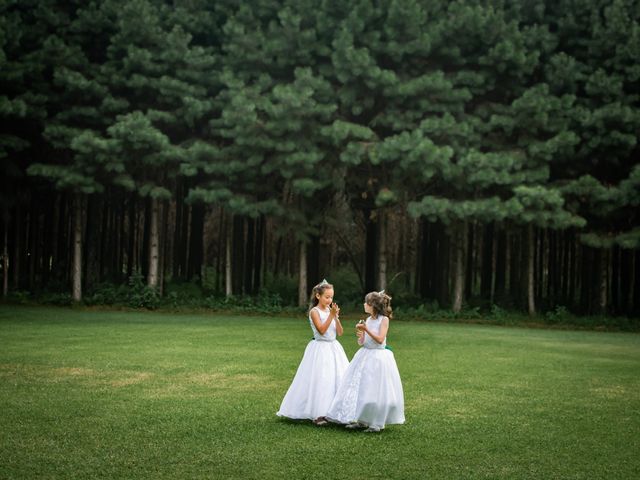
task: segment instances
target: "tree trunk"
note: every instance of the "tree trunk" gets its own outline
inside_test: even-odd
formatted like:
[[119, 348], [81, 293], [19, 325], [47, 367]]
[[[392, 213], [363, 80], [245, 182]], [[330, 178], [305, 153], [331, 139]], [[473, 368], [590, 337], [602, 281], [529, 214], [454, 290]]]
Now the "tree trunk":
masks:
[[244, 293], [243, 288], [244, 258], [245, 230], [245, 219], [238, 215], [234, 215], [233, 219], [232, 264], [233, 294], [240, 295]]
[[580, 304], [580, 293], [582, 289], [581, 280], [581, 275], [583, 258], [585, 254], [584, 249], [580, 247], [575, 234], [570, 238], [571, 246], [571, 268], [569, 284], [567, 293], [570, 300], [570, 304], [574, 306]]
[[610, 249], [606, 248], [601, 248], [598, 253], [599, 260], [598, 264], [598, 283], [597, 287], [598, 291], [598, 313], [603, 314], [607, 314], [608, 298], [608, 279], [609, 259]]
[[226, 225], [225, 246], [225, 295], [227, 298], [233, 296], [232, 257], [233, 226], [234, 224], [233, 218], [230, 214]]
[[543, 243], [542, 239], [543, 235], [542, 229], [538, 229], [534, 228], [534, 298], [540, 300], [543, 296], [542, 286], [543, 282]]
[[468, 224], [465, 222], [461, 222], [453, 233], [455, 239], [454, 262], [454, 280], [452, 309], [454, 313], [459, 313], [462, 308], [464, 300], [465, 280], [465, 267], [467, 239], [467, 234]]
[[532, 224], [527, 227], [527, 300], [528, 312], [530, 316], [534, 316], [536, 313], [535, 298], [535, 238], [534, 228]]
[[447, 232], [444, 225], [440, 222], [433, 224], [432, 232], [434, 232], [431, 236], [434, 240], [431, 242], [436, 246], [432, 250], [433, 265], [432, 269], [431, 284], [436, 290], [437, 294], [436, 298], [441, 306], [448, 305], [451, 301], [452, 296], [451, 283], [452, 264], [451, 259], [455, 251], [454, 242], [452, 244], [452, 234]]
[[99, 276], [102, 282], [106, 278], [113, 279], [114, 260], [117, 256], [116, 243], [117, 230], [115, 227], [114, 204], [114, 197], [112, 192], [105, 197], [106, 203], [103, 214], [102, 227], [100, 233], [100, 252], [99, 257], [100, 261]]
[[178, 256], [180, 276], [181, 279], [189, 280], [188, 269], [188, 263], [190, 252], [189, 253], [190, 243], [190, 229], [192, 209], [191, 206], [183, 202], [182, 207], [182, 221], [180, 227], [180, 237], [181, 247], [178, 252]]
[[71, 251], [71, 240], [72, 208], [73, 196], [66, 194], [61, 195], [59, 220], [59, 224], [58, 228], [60, 233], [60, 238], [57, 244], [57, 249], [54, 253], [56, 257], [54, 262], [56, 275], [56, 278], [62, 283], [68, 284], [70, 279]]
[[149, 205], [148, 213], [149, 217], [148, 222], [149, 227], [148, 240], [148, 262], [147, 285], [153, 288], [158, 288], [159, 272], [159, 201], [155, 198], [149, 198]]
[[182, 186], [183, 182], [179, 180], [177, 183], [176, 191], [175, 212], [174, 234], [173, 249], [173, 278], [182, 278], [185, 272], [182, 268], [182, 260], [186, 247], [183, 236], [183, 228], [182, 230], [184, 207], [184, 187]]
[[222, 288], [222, 284], [224, 263], [226, 260], [227, 228], [227, 222], [226, 215], [223, 209], [219, 208], [219, 218], [218, 233], [216, 245], [216, 259], [215, 261], [216, 269], [215, 292], [220, 292]]
[[426, 299], [428, 296], [429, 288], [429, 284], [428, 280], [429, 276], [429, 257], [428, 253], [429, 249], [429, 233], [426, 219], [423, 218], [419, 220], [418, 239], [418, 245], [415, 280], [415, 291], [421, 298]]
[[59, 228], [60, 224], [60, 212], [62, 200], [59, 192], [56, 191], [52, 207], [53, 211], [49, 228], [50, 230], [50, 235], [45, 238], [51, 241], [44, 242], [48, 252], [46, 260], [45, 271], [48, 277], [51, 276], [57, 280], [59, 278], [58, 273], [58, 264], [59, 260], [58, 256], [60, 236], [61, 237]]
[[351, 246], [348, 242], [346, 238], [337, 230], [335, 233], [346, 252], [352, 265], [354, 270], [358, 277], [360, 286], [363, 290], [365, 287], [365, 282], [364, 277], [362, 271]]
[[278, 276], [280, 272], [280, 268], [282, 261], [282, 256], [283, 246], [284, 240], [281, 235], [277, 240], [275, 249], [273, 269], [273, 273], [274, 277]]
[[169, 212], [170, 204], [167, 200], [160, 204], [160, 213], [159, 218], [161, 218], [159, 232], [160, 230], [159, 249], [160, 253], [159, 264], [159, 292], [160, 296], [164, 296], [164, 290], [169, 253], [168, 244], [168, 234]]
[[549, 234], [549, 264], [548, 262], [549, 279], [548, 288], [546, 294], [547, 299], [550, 306], [555, 306], [558, 298], [558, 293], [560, 290], [560, 284], [562, 269], [564, 249], [561, 240], [561, 232], [555, 231], [551, 231]]
[[566, 258], [565, 262], [567, 266], [564, 271], [565, 279], [564, 277], [563, 298], [563, 305], [572, 307], [574, 303], [574, 271], [576, 263], [576, 254], [575, 243], [573, 233], [566, 232], [563, 239], [564, 247], [566, 251]]
[[116, 260], [114, 272], [115, 272], [115, 280], [118, 282], [122, 282], [123, 278], [124, 252], [125, 250], [124, 245], [126, 224], [125, 203], [122, 199], [117, 210], [118, 219], [117, 217], [118, 225], [117, 243], [116, 252]]
[[251, 218], [247, 219], [246, 238], [244, 246], [243, 291], [247, 294], [252, 295], [254, 294], [252, 281], [253, 277], [254, 248], [255, 242], [255, 220]]
[[151, 254], [150, 252], [151, 236], [151, 220], [152, 214], [151, 201], [143, 201], [144, 209], [144, 213], [142, 234], [142, 238], [140, 248], [141, 254], [140, 258], [141, 274], [146, 277], [148, 283], [149, 273], [149, 262]]
[[592, 266], [593, 248], [580, 246], [581, 254], [581, 267], [579, 273], [580, 289], [579, 304], [582, 312], [587, 314], [592, 313], [592, 285], [593, 281], [592, 270]]
[[619, 247], [615, 246], [611, 248], [610, 259], [610, 266], [611, 270], [610, 281], [610, 300], [611, 310], [613, 314], [620, 314], [622, 304], [621, 297], [621, 282], [622, 274], [621, 270], [622, 260], [622, 251]]
[[9, 269], [8, 240], [9, 220], [10, 219], [9, 214], [8, 208], [5, 204], [3, 215], [4, 230], [3, 259], [3, 297], [7, 297], [8, 293]]
[[86, 217], [86, 225], [84, 233], [84, 249], [83, 253], [84, 263], [84, 274], [83, 278], [84, 288], [89, 291], [100, 282], [99, 272], [100, 268], [100, 233], [104, 211], [104, 199], [100, 196], [96, 194], [89, 196], [86, 203], [87, 214]]
[[318, 283], [322, 277], [327, 278], [327, 271], [320, 273], [320, 235], [314, 234], [310, 236], [309, 242], [306, 245], [306, 250], [307, 254], [306, 258], [307, 272], [307, 278], [311, 279], [311, 283]]
[[[510, 297], [518, 308], [527, 309], [528, 289], [528, 258], [529, 254], [528, 245], [528, 236], [527, 227], [523, 227], [518, 233], [514, 233], [511, 237], [511, 284]], [[534, 260], [535, 258], [535, 250], [534, 252]]]
[[475, 269], [476, 265], [475, 261], [476, 235], [474, 223], [467, 223], [467, 228], [465, 250], [465, 278], [463, 298], [471, 298], [474, 293], [474, 285]]
[[378, 234], [378, 222], [373, 216], [372, 212], [365, 211], [366, 238], [365, 239], [365, 274], [364, 283], [366, 292], [370, 292], [378, 289], [376, 284], [377, 280], [377, 272], [376, 272], [378, 264], [377, 257], [378, 250], [377, 246]]
[[506, 296], [512, 297], [511, 293], [512, 289], [513, 277], [513, 250], [512, 246], [513, 242], [513, 235], [509, 232], [505, 232], [505, 274], [504, 278], [505, 292]]
[[492, 235], [491, 248], [491, 271], [492, 273], [491, 278], [490, 299], [490, 303], [492, 306], [495, 302], [496, 286], [497, 258], [498, 240], [494, 232]]
[[37, 242], [38, 207], [35, 198], [32, 197], [30, 210], [28, 214], [28, 225], [27, 234], [28, 256], [27, 260], [28, 270], [28, 289], [32, 291], [35, 289], [35, 268], [38, 255]]
[[494, 223], [485, 224], [483, 231], [482, 250], [480, 289], [480, 295], [483, 301], [487, 301], [489, 305], [493, 304], [493, 282], [495, 266], [494, 259]]
[[387, 213], [382, 209], [379, 216], [378, 257], [378, 289], [382, 290], [387, 288]]
[[129, 199], [128, 220], [128, 236], [127, 259], [127, 267], [126, 274], [127, 278], [131, 277], [136, 267], [135, 262], [135, 248], [136, 244], [135, 240], [137, 220], [136, 203], [135, 197], [132, 194]]
[[629, 284], [627, 300], [627, 314], [632, 316], [635, 311], [635, 304], [636, 276], [636, 270], [637, 254], [636, 250], [630, 250], [629, 253], [630, 257], [629, 268]]
[[260, 291], [262, 284], [262, 268], [264, 249], [265, 223], [265, 219], [262, 214], [256, 221], [255, 245], [254, 252], [254, 265], [253, 284], [252, 289], [254, 293], [258, 293]]
[[187, 271], [187, 279], [190, 280], [197, 277], [201, 280], [202, 272], [202, 267], [204, 263], [203, 255], [204, 251], [204, 237], [203, 239], [204, 228], [205, 208], [203, 204], [194, 204], [191, 209], [189, 244], [189, 251]]
[[498, 303], [505, 300], [507, 295], [506, 282], [506, 276], [508, 265], [506, 255], [507, 251], [506, 246], [506, 232], [501, 225], [496, 225], [494, 232], [494, 236], [496, 240], [496, 252], [494, 284], [495, 284], [495, 296]]
[[74, 206], [73, 243], [74, 247], [73, 252], [72, 299], [76, 302], [80, 302], [82, 299], [82, 239], [83, 235], [82, 214], [83, 206], [82, 204], [83, 198], [81, 194], [77, 193], [74, 200]]
[[307, 304], [307, 288], [308, 283], [307, 274], [307, 252], [306, 245], [304, 242], [300, 242], [299, 265], [299, 273], [298, 296], [298, 305], [301, 307]]
[[20, 260], [22, 243], [21, 242], [22, 235], [21, 214], [21, 210], [19, 204], [16, 207], [16, 213], [14, 221], [15, 226], [14, 243], [13, 268], [13, 285], [14, 289], [19, 289], [20, 285], [20, 270], [21, 264]]
[[551, 282], [550, 279], [550, 273], [554, 273], [550, 265], [552, 254], [550, 243], [551, 243], [549, 229], [545, 229], [541, 231], [542, 235], [541, 244], [542, 242], [542, 259], [541, 263], [542, 267], [541, 274], [542, 279], [541, 292], [541, 302], [549, 298], [549, 290]]

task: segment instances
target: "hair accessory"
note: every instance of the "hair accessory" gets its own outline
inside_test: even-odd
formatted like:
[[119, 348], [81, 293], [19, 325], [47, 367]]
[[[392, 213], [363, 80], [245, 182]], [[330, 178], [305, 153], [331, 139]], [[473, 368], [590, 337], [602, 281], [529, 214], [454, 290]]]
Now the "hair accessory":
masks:
[[379, 295], [383, 295], [385, 293], [385, 289], [382, 290], [378, 292]]
[[329, 284], [326, 279], [323, 279], [321, 283], [320, 282], [319, 286], [323, 286]]

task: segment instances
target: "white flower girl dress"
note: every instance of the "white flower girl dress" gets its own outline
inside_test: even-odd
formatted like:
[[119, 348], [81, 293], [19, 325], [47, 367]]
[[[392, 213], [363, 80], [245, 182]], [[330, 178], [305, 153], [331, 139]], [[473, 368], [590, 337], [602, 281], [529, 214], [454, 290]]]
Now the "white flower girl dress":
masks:
[[[349, 363], [342, 346], [336, 339], [336, 326], [334, 320], [324, 334], [319, 334], [309, 314], [309, 319], [314, 338], [310, 341], [305, 350], [304, 355], [293, 380], [276, 415], [293, 419], [314, 419], [326, 415]], [[318, 311], [322, 324], [326, 321], [330, 312], [314, 307]]]
[[[405, 422], [403, 389], [393, 351], [386, 349], [386, 338], [382, 345], [378, 343], [365, 332], [362, 348], [357, 351], [348, 367], [338, 391], [326, 416], [328, 420], [338, 423], [369, 427], [369, 431], [379, 431], [389, 424], [401, 424]], [[368, 329], [378, 334], [383, 316], [379, 315], [376, 319], [367, 318], [366, 323]]]

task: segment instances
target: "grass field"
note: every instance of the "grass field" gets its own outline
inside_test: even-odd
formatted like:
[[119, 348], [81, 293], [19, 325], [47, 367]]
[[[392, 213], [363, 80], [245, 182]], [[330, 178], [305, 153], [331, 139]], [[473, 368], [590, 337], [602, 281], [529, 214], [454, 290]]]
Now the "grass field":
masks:
[[[234, 478], [263, 479], [368, 479], [373, 478], [414, 479], [623, 479], [640, 478], [640, 334], [583, 332], [393, 321], [389, 336], [403, 380], [407, 423], [375, 434], [348, 431], [338, 426], [316, 427], [307, 422], [288, 421], [274, 416], [311, 335], [306, 319], [127, 312], [0, 306], [0, 479], [91, 479], [95, 478], [202, 479]], [[348, 332], [341, 340], [350, 359], [357, 347], [351, 331], [356, 318], [345, 320]]]

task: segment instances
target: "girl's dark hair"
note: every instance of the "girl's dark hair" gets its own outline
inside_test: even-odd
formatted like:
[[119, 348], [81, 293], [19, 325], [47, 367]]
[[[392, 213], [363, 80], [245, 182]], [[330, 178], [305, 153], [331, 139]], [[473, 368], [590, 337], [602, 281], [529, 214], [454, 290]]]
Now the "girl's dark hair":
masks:
[[391, 319], [393, 315], [392, 313], [391, 302], [392, 297], [383, 292], [374, 292], [376, 291], [368, 293], [365, 297], [365, 302], [372, 307], [375, 315], [371, 317], [376, 317], [381, 314]]
[[315, 295], [323, 295], [324, 291], [330, 288], [332, 289], [333, 285], [329, 283], [324, 279], [322, 282], [314, 286], [311, 293], [309, 310], [310, 310], [319, 304], [318, 299]]

